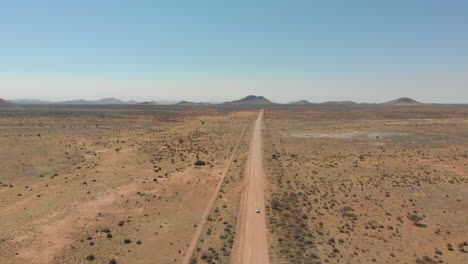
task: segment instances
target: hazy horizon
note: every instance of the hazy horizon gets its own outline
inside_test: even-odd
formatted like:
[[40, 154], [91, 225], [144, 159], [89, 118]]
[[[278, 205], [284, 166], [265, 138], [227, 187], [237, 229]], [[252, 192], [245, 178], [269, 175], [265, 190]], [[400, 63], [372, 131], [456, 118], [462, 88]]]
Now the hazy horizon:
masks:
[[250, 95], [261, 95], [275, 102], [283, 103], [305, 99], [311, 102], [344, 101], [379, 103], [405, 97], [428, 103], [468, 103], [468, 1], [394, 1], [382, 2], [367, 0], [348, 2], [314, 1], [255, 1], [237, 1], [233, 3], [214, 1], [155, 2], [151, 1], [81, 1], [76, 3], [54, 0], [45, 2], [29, 0], [4, 3], [0, 12], [0, 29], [3, 34], [0, 44], [0, 98], [7, 100], [24, 98], [48, 101], [93, 100], [112, 97], [127, 101], [173, 100], [178, 101], [231, 101]]

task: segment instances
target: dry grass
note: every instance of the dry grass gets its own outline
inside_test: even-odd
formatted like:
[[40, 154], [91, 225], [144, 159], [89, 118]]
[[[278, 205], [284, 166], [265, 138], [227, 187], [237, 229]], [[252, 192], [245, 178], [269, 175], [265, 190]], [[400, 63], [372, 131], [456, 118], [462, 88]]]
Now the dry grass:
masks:
[[[467, 190], [468, 154], [468, 108], [420, 107], [372, 108], [354, 107], [350, 108], [330, 108], [270, 110], [266, 112], [267, 131], [266, 135], [265, 154], [270, 181], [269, 194], [271, 206], [268, 210], [272, 263], [397, 263], [429, 263], [442, 261], [446, 263], [462, 263], [466, 261], [466, 254], [455, 246], [466, 242], [467, 233], [464, 222], [468, 214], [468, 195]], [[320, 136], [296, 137], [304, 133]], [[446, 243], [451, 245], [450, 251]]]
[[[51, 109], [45, 106], [32, 109], [14, 110], [0, 109], [0, 152], [1, 160], [0, 183], [0, 263], [81, 263], [85, 262], [108, 263], [114, 261], [118, 263], [180, 262], [193, 235], [194, 225], [198, 224], [206, 205], [206, 201], [212, 194], [222, 171], [244, 127], [250, 122], [249, 117], [241, 112], [195, 109], [162, 110], [149, 108], [139, 109], [89, 109], [82, 107], [55, 107]], [[194, 166], [196, 160], [204, 160], [206, 166]]]

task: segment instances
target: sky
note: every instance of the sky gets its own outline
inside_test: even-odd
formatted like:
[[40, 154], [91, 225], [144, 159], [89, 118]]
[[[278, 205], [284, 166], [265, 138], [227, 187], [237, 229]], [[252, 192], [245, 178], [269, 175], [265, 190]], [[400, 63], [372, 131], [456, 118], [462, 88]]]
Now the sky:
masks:
[[114, 97], [126, 100], [166, 100], [219, 101], [234, 100], [251, 94], [262, 95], [276, 102], [285, 102], [302, 99], [317, 102], [333, 100], [352, 100], [358, 102], [384, 102], [400, 97], [408, 97], [425, 102], [450, 103], [468, 103], [468, 0], [443, 0], [258, 0], [254, 1], [184, 0], [82, 0], [78, 1], [66, 0], [0, 0], [0, 99], [32, 98], [46, 100], [95, 99]]

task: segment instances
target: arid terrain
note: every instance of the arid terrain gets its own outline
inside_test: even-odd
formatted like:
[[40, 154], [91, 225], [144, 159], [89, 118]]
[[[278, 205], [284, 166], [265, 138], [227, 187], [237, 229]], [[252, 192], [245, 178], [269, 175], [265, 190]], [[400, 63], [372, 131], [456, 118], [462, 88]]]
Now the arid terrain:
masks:
[[267, 192], [270, 203], [267, 212], [271, 263], [415, 263], [420, 264], [443, 263], [468, 263], [468, 108], [424, 106], [367, 107], [360, 106], [348, 108], [333, 107], [272, 110], [265, 110], [265, 156], [269, 186]]
[[182, 263], [186, 264], [209, 263], [468, 263], [468, 107], [461, 106], [395, 105], [365, 106], [341, 105], [253, 106], [240, 106], [91, 106], [5, 105], [0, 108], [0, 257], [0, 263]]
[[[251, 125], [257, 115], [257, 111], [224, 111], [195, 109], [157, 109], [141, 107], [137, 109], [126, 108], [52, 107], [37, 106], [2, 109], [0, 115], [0, 155], [1, 159], [0, 182], [0, 263], [82, 263], [90, 261], [97, 263], [181, 263], [220, 179], [230, 167], [232, 153], [246, 150], [238, 145], [247, 127]], [[194, 165], [197, 160], [204, 161], [206, 165], [198, 166]], [[240, 175], [228, 175], [229, 179]]]

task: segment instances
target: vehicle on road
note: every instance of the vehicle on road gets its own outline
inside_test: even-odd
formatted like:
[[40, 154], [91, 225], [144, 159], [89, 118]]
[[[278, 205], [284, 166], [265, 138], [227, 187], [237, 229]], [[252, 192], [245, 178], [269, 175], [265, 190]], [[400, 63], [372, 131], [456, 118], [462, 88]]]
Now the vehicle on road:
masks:
[[256, 213], [260, 213], [260, 209], [258, 208], [256, 208]]

